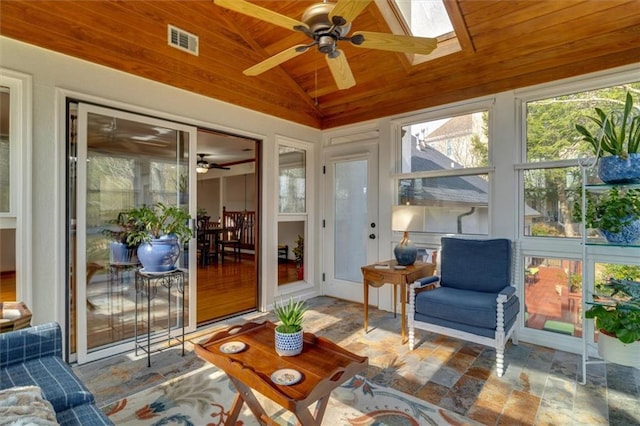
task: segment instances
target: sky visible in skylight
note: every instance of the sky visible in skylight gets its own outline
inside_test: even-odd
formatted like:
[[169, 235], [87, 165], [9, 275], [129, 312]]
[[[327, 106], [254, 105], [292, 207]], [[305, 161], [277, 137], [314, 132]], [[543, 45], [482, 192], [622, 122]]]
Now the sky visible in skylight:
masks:
[[437, 37], [448, 33], [453, 32], [453, 27], [443, 3], [442, 0], [394, 0], [398, 6], [407, 24], [409, 25], [414, 36], [431, 37]]

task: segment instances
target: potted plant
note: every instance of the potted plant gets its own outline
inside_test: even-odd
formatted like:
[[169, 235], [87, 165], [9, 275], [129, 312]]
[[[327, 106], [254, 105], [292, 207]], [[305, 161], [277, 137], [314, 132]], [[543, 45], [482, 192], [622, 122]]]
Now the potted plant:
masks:
[[632, 183], [640, 181], [640, 155], [638, 151], [640, 147], [640, 114], [637, 108], [633, 109], [633, 98], [630, 92], [627, 92], [623, 110], [613, 110], [607, 113], [599, 108], [594, 108], [596, 115], [585, 117], [597, 124], [597, 131], [593, 132], [580, 124], [575, 124], [575, 129], [582, 135], [582, 139], [591, 145], [598, 159], [598, 175], [604, 183]]
[[296, 239], [296, 246], [292, 250], [294, 254], [296, 263], [297, 271], [297, 276], [298, 280], [304, 280], [304, 237], [298, 235]]
[[[608, 242], [616, 244], [632, 244], [640, 239], [640, 189], [634, 188], [623, 188], [613, 187], [604, 192], [599, 193], [587, 192], [586, 197], [586, 211], [584, 217], [586, 227], [596, 229], [605, 237]], [[574, 220], [581, 221], [582, 207], [581, 194], [576, 199], [573, 212]], [[583, 191], [578, 191], [579, 195]]]
[[640, 283], [634, 281], [617, 279], [612, 279], [603, 286], [603, 294], [594, 297], [594, 303], [585, 313], [586, 318], [595, 319], [595, 327], [599, 330], [598, 343], [598, 352], [603, 359], [623, 365], [635, 367], [640, 367]]
[[302, 323], [304, 314], [306, 310], [305, 302], [301, 300], [296, 303], [291, 297], [288, 303], [274, 303], [274, 312], [280, 323], [275, 329], [275, 350], [281, 356], [294, 356], [300, 354], [303, 348], [303, 336]]
[[159, 202], [154, 207], [145, 206], [130, 210], [129, 217], [135, 221], [136, 226], [127, 239], [128, 244], [139, 244], [137, 252], [140, 261], [146, 272], [167, 272], [175, 269], [175, 264], [179, 256], [181, 246], [193, 235], [189, 224], [191, 217], [185, 210], [175, 206], [169, 206]]
[[111, 222], [112, 226], [104, 229], [102, 233], [113, 241], [110, 242], [110, 264], [127, 263], [137, 263], [136, 254], [137, 244], [129, 244], [127, 241], [129, 236], [136, 228], [136, 223], [134, 219], [130, 217], [128, 211], [124, 211], [119, 213], [116, 219]]

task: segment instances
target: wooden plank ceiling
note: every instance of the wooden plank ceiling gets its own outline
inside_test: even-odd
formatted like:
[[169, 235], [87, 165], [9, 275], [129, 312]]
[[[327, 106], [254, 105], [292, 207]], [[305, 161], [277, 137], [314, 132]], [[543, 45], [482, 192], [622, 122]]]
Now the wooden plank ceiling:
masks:
[[[220, 8], [210, 0], [175, 1], [171, 0], [69, 1], [1, 0], [0, 5], [0, 34], [18, 40], [302, 124], [323, 129], [410, 111], [637, 62], [640, 57], [640, 0], [500, 0], [446, 0], [463, 47], [461, 51], [413, 66], [404, 54], [352, 47], [347, 43], [341, 44], [354, 74], [356, 85], [348, 90], [337, 90], [322, 55], [313, 49], [257, 77], [243, 76], [243, 70], [288, 47], [309, 42], [305, 35]], [[380, 5], [386, 0], [375, 0], [353, 21], [352, 30], [391, 32]], [[199, 36], [199, 57], [177, 50], [166, 45], [168, 23]], [[277, 1], [253, 1], [259, 5], [297, 19], [314, 0]]]

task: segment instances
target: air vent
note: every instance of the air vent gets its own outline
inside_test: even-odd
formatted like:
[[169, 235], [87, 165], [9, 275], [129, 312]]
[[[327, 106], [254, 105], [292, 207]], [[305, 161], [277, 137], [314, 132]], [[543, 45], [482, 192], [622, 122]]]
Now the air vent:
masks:
[[198, 56], [198, 37], [195, 35], [171, 25], [168, 25], [168, 43], [169, 45], [192, 54]]

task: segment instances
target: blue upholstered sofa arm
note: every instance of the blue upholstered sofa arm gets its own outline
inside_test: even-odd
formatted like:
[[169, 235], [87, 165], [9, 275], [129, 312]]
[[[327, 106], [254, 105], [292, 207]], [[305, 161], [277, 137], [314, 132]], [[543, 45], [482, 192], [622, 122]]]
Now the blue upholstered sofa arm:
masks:
[[52, 322], [19, 330], [13, 332], [0, 334], [0, 368], [5, 368], [13, 364], [22, 363], [29, 360], [49, 356], [62, 356], [62, 340], [60, 327], [57, 323]]

